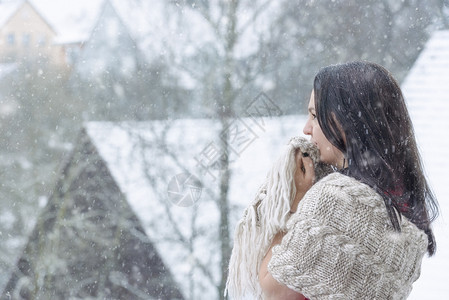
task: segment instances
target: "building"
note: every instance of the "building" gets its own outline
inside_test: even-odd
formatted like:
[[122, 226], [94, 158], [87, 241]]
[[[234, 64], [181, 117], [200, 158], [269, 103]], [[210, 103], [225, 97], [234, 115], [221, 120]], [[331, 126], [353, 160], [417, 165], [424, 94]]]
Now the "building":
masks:
[[130, 76], [136, 72], [140, 65], [145, 62], [145, 58], [141, 53], [139, 47], [121, 18], [111, 1], [105, 1], [101, 8], [96, 21], [88, 37], [83, 43], [83, 47], [78, 53], [74, 53], [75, 49], [71, 51], [72, 55], [70, 61], [76, 62], [75, 67], [76, 72], [83, 77], [94, 77], [106, 72], [124, 76]]
[[51, 197], [40, 215], [24, 250], [11, 274], [8, 282], [2, 292], [0, 299], [164, 299], [184, 299], [170, 271], [167, 267], [127, 201], [126, 196], [117, 184], [106, 162], [100, 155], [87, 132], [83, 131], [80, 135], [77, 146], [62, 169], [61, 176]]
[[66, 60], [63, 46], [53, 43], [58, 33], [29, 1], [20, 1], [16, 2], [0, 3], [0, 63], [21, 61], [28, 62], [47, 62], [58, 65], [65, 64]]
[[[418, 141], [425, 157], [441, 157], [447, 155], [448, 151], [448, 142], [449, 134], [440, 137], [441, 129], [449, 127], [449, 30], [434, 32], [430, 37], [423, 50], [412, 67], [402, 84], [402, 88], [413, 120]], [[449, 167], [448, 162], [442, 161], [433, 171], [438, 173], [434, 176], [445, 176], [446, 171]]]
[[449, 203], [446, 199], [449, 192], [447, 179], [449, 146], [449, 30], [435, 31], [431, 36], [403, 82], [401, 86], [405, 97], [414, 126], [416, 136], [423, 160], [426, 173], [440, 206], [440, 215], [433, 227], [437, 245], [437, 251], [435, 256], [431, 258], [425, 257], [420, 278], [415, 285], [409, 299], [440, 299], [449, 297], [449, 289], [445, 277], [446, 271], [449, 267], [449, 227], [447, 223], [447, 216], [449, 212]]
[[[47, 5], [37, 6], [39, 2], [35, 4], [27, 0], [17, 0], [10, 2], [0, 3], [0, 63], [19, 62], [48, 63], [59, 66], [69, 66], [78, 65], [77, 69], [87, 70], [95, 72], [102, 71], [107, 67], [120, 68], [126, 73], [132, 71], [136, 68], [135, 59], [143, 59], [138, 46], [132, 38], [128, 29], [111, 1], [98, 1], [101, 5], [95, 3], [83, 8], [90, 10], [88, 16], [84, 16], [85, 12], [80, 7], [74, 6], [75, 11], [71, 10], [73, 3], [63, 6], [51, 7]], [[57, 15], [65, 15], [65, 19]]]

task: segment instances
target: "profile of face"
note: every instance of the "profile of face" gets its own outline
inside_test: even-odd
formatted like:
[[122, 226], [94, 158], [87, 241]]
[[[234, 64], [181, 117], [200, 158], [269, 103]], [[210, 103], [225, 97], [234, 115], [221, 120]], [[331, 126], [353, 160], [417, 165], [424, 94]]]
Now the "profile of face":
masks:
[[316, 117], [315, 102], [314, 96], [314, 92], [312, 91], [309, 102], [308, 107], [308, 118], [306, 123], [303, 129], [303, 134], [311, 136], [311, 142], [317, 146], [320, 151], [320, 160], [325, 163], [330, 164], [338, 168], [343, 168], [344, 158], [343, 153], [334, 146], [329, 141], [325, 136], [320, 126]]

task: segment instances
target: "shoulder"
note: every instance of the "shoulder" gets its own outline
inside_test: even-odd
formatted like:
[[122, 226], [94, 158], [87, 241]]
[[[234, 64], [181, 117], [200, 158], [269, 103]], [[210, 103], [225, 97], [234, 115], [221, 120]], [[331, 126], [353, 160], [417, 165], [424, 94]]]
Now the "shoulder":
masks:
[[324, 194], [332, 194], [335, 196], [343, 196], [358, 197], [362, 200], [367, 200], [364, 198], [377, 198], [377, 200], [381, 199], [380, 195], [369, 186], [363, 183], [352, 177], [342, 174], [338, 172], [333, 173], [328, 175], [316, 183], [310, 190], [311, 194], [321, 193]]
[[[387, 218], [387, 214], [383, 200], [381, 196], [369, 186], [353, 178], [343, 174], [336, 172], [325, 177], [313, 185], [300, 202], [298, 208], [298, 213], [292, 216], [293, 219], [302, 218], [308, 218], [315, 217], [327, 221], [332, 219], [328, 217], [344, 217], [344, 215], [350, 215], [351, 219], [354, 217], [354, 212], [357, 211], [357, 215], [361, 216], [365, 213], [370, 214], [375, 213], [378, 217]], [[358, 221], [368, 221], [362, 219]]]
[[427, 243], [425, 233], [402, 217], [402, 232], [395, 232], [392, 227], [382, 197], [367, 185], [351, 177], [338, 173], [332, 173], [315, 184], [300, 202], [297, 212], [288, 221], [286, 234], [281, 243], [273, 248], [273, 256], [269, 265], [269, 270], [274, 278], [309, 298], [327, 295], [321, 299], [337, 298], [342, 299], [378, 299], [403, 298], [408, 294], [414, 281], [418, 278], [421, 262]]

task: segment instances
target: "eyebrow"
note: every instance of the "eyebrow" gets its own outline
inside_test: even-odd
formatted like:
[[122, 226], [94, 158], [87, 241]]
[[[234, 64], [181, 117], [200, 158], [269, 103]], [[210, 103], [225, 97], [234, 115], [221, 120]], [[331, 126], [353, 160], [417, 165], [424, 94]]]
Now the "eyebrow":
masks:
[[313, 110], [314, 112], [315, 110], [315, 108], [313, 107], [309, 107], [308, 110], [311, 114]]

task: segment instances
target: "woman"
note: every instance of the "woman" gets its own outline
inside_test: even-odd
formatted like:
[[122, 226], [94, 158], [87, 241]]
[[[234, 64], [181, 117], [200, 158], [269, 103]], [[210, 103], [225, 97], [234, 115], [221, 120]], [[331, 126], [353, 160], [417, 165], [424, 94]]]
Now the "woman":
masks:
[[309, 116], [303, 131], [319, 149], [321, 161], [333, 165], [337, 172], [331, 174], [312, 185], [314, 170], [309, 157], [304, 157], [299, 153], [296, 158], [296, 167], [295, 182], [297, 203], [293, 203], [292, 208], [295, 212], [288, 221], [286, 233], [280, 232], [275, 236], [259, 270], [259, 282], [266, 299], [369, 299], [405, 299], [410, 294], [412, 283], [418, 279], [422, 258], [426, 251], [430, 256], [435, 253], [436, 245], [430, 224], [438, 214], [437, 203], [426, 181], [416, 143], [412, 126], [399, 85], [388, 71], [377, 64], [365, 62], [352, 62], [323, 68], [316, 76], [308, 108]]

